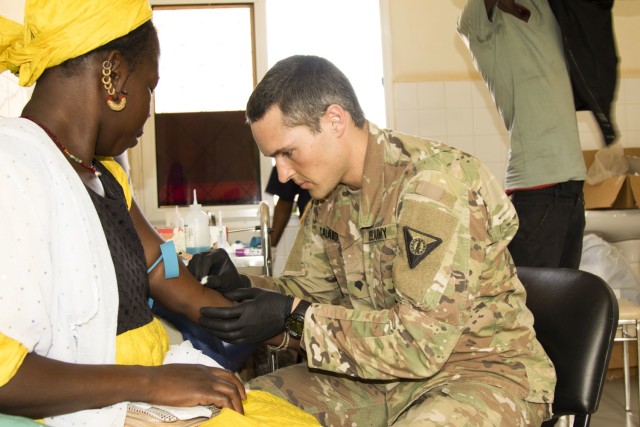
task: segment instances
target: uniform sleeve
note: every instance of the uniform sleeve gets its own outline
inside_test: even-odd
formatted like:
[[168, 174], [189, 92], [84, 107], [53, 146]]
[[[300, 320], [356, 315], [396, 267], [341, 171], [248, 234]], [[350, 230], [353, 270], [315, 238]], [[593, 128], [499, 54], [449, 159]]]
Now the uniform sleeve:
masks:
[[393, 308], [379, 310], [353, 310], [338, 306], [314, 305], [306, 314], [304, 341], [308, 355], [308, 363], [312, 367], [362, 378], [389, 380], [404, 378], [415, 379], [431, 377], [437, 373], [449, 359], [473, 313], [468, 308], [473, 304], [480, 281], [480, 275], [489, 241], [489, 216], [478, 192], [449, 175], [432, 171], [425, 171], [416, 176], [408, 185], [408, 190], [399, 202], [397, 253], [391, 264], [397, 302]]
[[[303, 218], [294, 243], [286, 262], [282, 277], [276, 278], [265, 276], [254, 276], [250, 278], [253, 286], [268, 289], [276, 290], [282, 293], [299, 297], [309, 301], [325, 304], [342, 304], [344, 295], [338, 285], [322, 240], [317, 234], [312, 232], [313, 215], [306, 214]], [[310, 205], [309, 210], [314, 207]]]

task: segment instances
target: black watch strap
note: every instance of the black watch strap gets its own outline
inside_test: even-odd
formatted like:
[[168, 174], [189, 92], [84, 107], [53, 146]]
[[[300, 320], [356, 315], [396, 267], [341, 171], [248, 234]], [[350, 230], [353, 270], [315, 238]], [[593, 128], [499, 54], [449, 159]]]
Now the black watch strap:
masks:
[[296, 307], [292, 314], [300, 314], [304, 317], [305, 314], [308, 308], [310, 307], [311, 303], [307, 301], [303, 300], [301, 300]]
[[288, 335], [292, 338], [298, 340], [302, 338], [304, 327], [304, 320], [305, 314], [311, 303], [301, 300], [296, 307], [292, 313], [286, 318], [285, 323], [285, 330]]

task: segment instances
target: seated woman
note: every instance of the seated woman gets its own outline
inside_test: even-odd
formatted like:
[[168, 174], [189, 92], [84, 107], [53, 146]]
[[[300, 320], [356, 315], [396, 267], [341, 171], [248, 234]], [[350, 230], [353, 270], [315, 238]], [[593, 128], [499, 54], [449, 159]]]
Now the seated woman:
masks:
[[[151, 94], [158, 82], [159, 44], [147, 0], [59, 0], [53, 8], [47, 0], [29, 0], [25, 9], [26, 27], [0, 17], [0, 72], [8, 69], [18, 75], [21, 86], [37, 83], [21, 118], [0, 119], [0, 214], [2, 218], [0, 259], [0, 409], [2, 413], [40, 419], [51, 425], [124, 425], [128, 401], [175, 406], [214, 405], [237, 416], [251, 407], [242, 383], [230, 371], [193, 364], [161, 364], [169, 347], [167, 335], [146, 302], [150, 296], [171, 310], [197, 322], [200, 307], [230, 305], [219, 293], [201, 285], [181, 263], [174, 263], [175, 273], [167, 276], [163, 261], [147, 271], [160, 256], [163, 240], [144, 217], [135, 201], [122, 192], [127, 177], [114, 161], [98, 162], [96, 156], [113, 157], [136, 145], [150, 110]], [[297, 411], [295, 419], [305, 419], [306, 414]]]

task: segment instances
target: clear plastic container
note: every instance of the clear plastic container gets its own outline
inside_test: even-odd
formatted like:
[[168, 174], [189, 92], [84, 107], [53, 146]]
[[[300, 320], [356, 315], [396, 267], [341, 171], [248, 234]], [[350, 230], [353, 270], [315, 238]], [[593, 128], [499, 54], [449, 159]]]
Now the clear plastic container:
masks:
[[209, 250], [211, 247], [211, 238], [209, 230], [209, 216], [202, 210], [202, 206], [197, 201], [196, 191], [194, 188], [193, 195], [193, 203], [189, 206], [189, 210], [184, 218], [185, 234], [185, 239], [186, 253], [193, 254]]

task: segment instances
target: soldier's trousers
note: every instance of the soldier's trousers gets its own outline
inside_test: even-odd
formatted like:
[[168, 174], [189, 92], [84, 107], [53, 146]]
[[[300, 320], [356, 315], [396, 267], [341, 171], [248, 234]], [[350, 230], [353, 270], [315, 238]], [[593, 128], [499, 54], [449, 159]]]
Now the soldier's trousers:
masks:
[[305, 411], [315, 416], [323, 426], [349, 426], [353, 427], [386, 426], [503, 426], [507, 427], [524, 426], [539, 426], [549, 415], [547, 404], [536, 404], [517, 399], [499, 388], [479, 383], [454, 383], [436, 388], [428, 392], [402, 412], [394, 423], [388, 423], [388, 412], [384, 385], [309, 370], [305, 364], [297, 364], [251, 380], [249, 384], [251, 389], [265, 390], [290, 402]]

